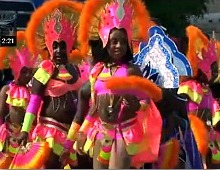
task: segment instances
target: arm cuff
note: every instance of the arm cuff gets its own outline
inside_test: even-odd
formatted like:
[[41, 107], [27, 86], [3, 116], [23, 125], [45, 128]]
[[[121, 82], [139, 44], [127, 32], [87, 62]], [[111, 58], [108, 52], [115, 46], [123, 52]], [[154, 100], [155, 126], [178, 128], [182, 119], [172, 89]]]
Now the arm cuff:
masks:
[[23, 132], [25, 132], [29, 133], [32, 127], [33, 122], [35, 118], [35, 115], [31, 113], [28, 113], [28, 111], [25, 115], [23, 125], [21, 131]]

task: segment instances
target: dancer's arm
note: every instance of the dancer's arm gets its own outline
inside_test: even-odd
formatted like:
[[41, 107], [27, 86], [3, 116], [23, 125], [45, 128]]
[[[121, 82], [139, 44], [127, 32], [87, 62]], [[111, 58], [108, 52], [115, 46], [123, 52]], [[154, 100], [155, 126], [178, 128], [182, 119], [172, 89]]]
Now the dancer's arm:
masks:
[[53, 74], [54, 68], [54, 67], [53, 63], [49, 60], [44, 60], [46, 61], [43, 61], [38, 69], [35, 73], [33, 77], [33, 82], [31, 90], [31, 95], [30, 99], [26, 112], [24, 119], [23, 124], [21, 131], [22, 132], [18, 139], [18, 142], [21, 143], [22, 141], [27, 139], [28, 134], [30, 131], [32, 127], [32, 125], [36, 117], [42, 102], [47, 82], [49, 81]]
[[77, 136], [78, 131], [84, 129], [85, 127], [85, 122], [87, 122], [86, 124], [88, 124], [87, 120], [86, 116], [89, 111], [90, 106], [91, 88], [90, 83], [88, 80], [81, 88], [78, 93], [78, 98], [77, 111], [73, 121], [70, 128], [67, 136], [67, 140], [65, 143], [65, 148], [67, 149], [71, 147], [73, 143], [76, 139], [76, 134]]
[[4, 123], [4, 119], [8, 112], [8, 108], [6, 102], [7, 96], [6, 92], [8, 91], [9, 87], [10, 86], [7, 85], [3, 86], [0, 92], [0, 125]]
[[37, 115], [38, 111], [40, 107], [43, 96], [42, 91], [44, 91], [44, 85], [39, 82], [39, 81], [34, 78], [33, 81], [32, 92], [28, 106], [26, 110], [26, 113], [24, 118], [23, 125], [21, 131], [21, 132], [25, 132], [29, 133], [33, 123]]

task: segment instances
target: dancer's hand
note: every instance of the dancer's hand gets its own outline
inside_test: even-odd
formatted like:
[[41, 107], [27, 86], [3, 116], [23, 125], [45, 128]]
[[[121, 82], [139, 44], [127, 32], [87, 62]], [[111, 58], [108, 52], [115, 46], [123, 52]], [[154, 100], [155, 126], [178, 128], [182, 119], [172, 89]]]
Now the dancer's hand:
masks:
[[68, 164], [68, 162], [67, 162], [70, 155], [69, 149], [68, 151], [66, 148], [60, 156], [59, 160], [62, 164], [64, 166]]
[[28, 133], [26, 132], [21, 132], [19, 136], [16, 138], [18, 139], [16, 139], [18, 144], [20, 145], [21, 144], [26, 145], [28, 137]]
[[82, 155], [86, 154], [83, 152], [83, 148], [87, 138], [85, 133], [83, 132], [78, 132], [76, 136], [76, 143], [75, 144], [76, 148], [75, 148], [78, 154]]

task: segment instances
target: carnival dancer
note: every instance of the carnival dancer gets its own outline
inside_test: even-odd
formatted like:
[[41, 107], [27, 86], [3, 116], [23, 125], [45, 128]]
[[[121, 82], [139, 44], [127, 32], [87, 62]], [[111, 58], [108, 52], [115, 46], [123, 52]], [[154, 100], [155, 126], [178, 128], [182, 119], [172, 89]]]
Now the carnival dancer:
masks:
[[[9, 84], [2, 87], [0, 95], [0, 151], [4, 153], [8, 154], [9, 157], [13, 157], [17, 152], [19, 147], [16, 143], [16, 137], [19, 136], [23, 121], [24, 117], [30, 98], [30, 89], [28, 84], [33, 76], [33, 70], [37, 56], [31, 55], [26, 45], [25, 32], [23, 31], [17, 31], [17, 46], [13, 47], [0, 47], [1, 58], [1, 62], [8, 60], [9, 67], [11, 67], [14, 76], [14, 80]], [[8, 167], [3, 167], [0, 165], [1, 168], [8, 168], [10, 164], [9, 163]], [[0, 163], [5, 164], [4, 161]]]
[[[79, 69], [70, 62], [78, 61], [78, 54], [77, 49], [73, 50], [76, 46], [76, 41], [78, 21], [82, 8], [82, 3], [65, 0], [54, 0], [46, 2], [33, 13], [27, 27], [28, 46], [33, 53], [37, 52], [46, 57], [45, 53], [49, 52], [48, 58], [46, 58], [40, 65], [33, 77], [33, 84], [31, 89], [32, 93], [29, 105], [28, 105], [23, 124], [20, 137], [18, 139], [19, 143], [27, 138], [29, 132], [36, 115], [37, 111], [40, 106], [41, 100], [43, 101], [38, 123], [33, 131], [32, 138], [36, 141], [47, 141], [51, 149], [50, 155], [45, 165], [45, 168], [62, 168], [64, 164], [68, 163], [73, 166], [77, 164], [76, 155], [73, 149], [70, 152], [68, 162], [63, 163], [60, 158], [65, 149], [69, 149], [65, 143], [68, 131], [76, 111], [77, 99], [77, 91], [81, 85], [81, 80], [79, 76]], [[73, 128], [76, 129], [80, 127], [78, 126]]]
[[[189, 113], [188, 115], [195, 139], [199, 150], [203, 158], [204, 168], [206, 168], [206, 158], [208, 151], [208, 145], [213, 142], [212, 140], [213, 126], [215, 126], [215, 122], [220, 120], [215, 119], [218, 114], [219, 110], [218, 102], [213, 98], [212, 93], [209, 87], [209, 81], [211, 77], [211, 64], [217, 61], [216, 47], [216, 43], [213, 39], [209, 40], [207, 36], [203, 34], [201, 30], [194, 26], [189, 26], [186, 28], [186, 32], [189, 39], [189, 44], [188, 49], [187, 56], [191, 64], [193, 71], [193, 76], [187, 80], [181, 83], [177, 94], [186, 95], [188, 99], [188, 107]], [[215, 146], [209, 148], [212, 150], [212, 156], [215, 160], [217, 158], [219, 162], [218, 153], [220, 152], [215, 152]]]
[[[74, 119], [75, 119], [76, 126], [81, 125], [85, 118], [88, 112], [91, 105], [91, 88], [89, 78], [89, 73], [91, 69], [92, 69], [94, 65], [103, 60], [102, 56], [102, 51], [100, 51], [102, 48], [102, 42], [100, 38], [99, 39], [95, 39], [89, 40], [89, 49], [87, 55], [86, 53], [87, 59], [86, 57], [84, 62], [82, 62], [86, 65], [82, 65], [79, 67], [81, 74], [81, 77], [84, 77], [84, 83], [80, 89], [78, 93], [78, 98], [77, 111]], [[92, 167], [92, 158], [87, 155], [78, 155], [78, 157], [80, 157], [78, 164], [79, 167], [82, 168], [88, 169]], [[70, 138], [68, 138], [69, 146], [73, 145], [74, 138], [74, 135], [69, 136]], [[66, 158], [68, 158], [69, 153], [67, 149], [66, 152], [62, 155], [61, 159], [66, 160]], [[75, 126], [74, 123], [71, 125]], [[74, 134], [77, 132], [75, 130]], [[82, 66], [86, 66], [87, 67], [82, 67]], [[71, 136], [72, 136], [73, 139], [71, 139]], [[84, 76], [82, 76], [83, 73]], [[88, 70], [89, 72], [86, 71]], [[71, 134], [71, 129], [70, 132]]]
[[[131, 39], [136, 38], [142, 40], [146, 39], [146, 33], [142, 30], [147, 30], [151, 24], [150, 18], [142, 2], [138, 0], [133, 0], [123, 1], [119, 0], [109, 1], [90, 0], [85, 3], [80, 19], [79, 34], [80, 49], [82, 53], [86, 55], [88, 50], [89, 39], [95, 38], [96, 39], [101, 38], [103, 46], [100, 51], [103, 52], [102, 61], [96, 64], [92, 69], [90, 83], [91, 89], [87, 85], [87, 90], [83, 90], [91, 95], [92, 104], [89, 113], [83, 123], [81, 118], [85, 115], [76, 115], [75, 119], [72, 125], [76, 124], [82, 124], [75, 137], [77, 150], [81, 155], [83, 152], [83, 146], [86, 139], [86, 143], [84, 147], [84, 151], [93, 151], [93, 168], [129, 168], [139, 161], [139, 163], [144, 163], [145, 160], [152, 161], [156, 156], [154, 158], [142, 156], [142, 161], [136, 157], [141, 152], [139, 143], [143, 145], [144, 132], [142, 126], [139, 122], [137, 115], [137, 111], [142, 108], [140, 102], [135, 96], [129, 95], [116, 95], [105, 89], [105, 82], [114, 77], [128, 77], [132, 75], [136, 75], [142, 77], [140, 70], [131, 63], [133, 57], [131, 45]], [[160, 130], [161, 120], [158, 110], [154, 106], [154, 110], [158, 117], [158, 129]], [[158, 142], [158, 146], [155, 145], [156, 150], [160, 147]], [[161, 131], [159, 131], [157, 136], [160, 136]], [[144, 152], [147, 148], [141, 148]], [[143, 20], [148, 22], [142, 23]]]

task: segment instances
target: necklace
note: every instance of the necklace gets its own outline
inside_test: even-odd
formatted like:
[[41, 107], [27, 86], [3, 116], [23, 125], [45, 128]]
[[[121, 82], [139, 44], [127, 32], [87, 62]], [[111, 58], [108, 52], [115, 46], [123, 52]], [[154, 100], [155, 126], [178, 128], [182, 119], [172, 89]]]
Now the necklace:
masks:
[[114, 95], [110, 94], [110, 103], [107, 109], [109, 114], [113, 113], [113, 107]]

